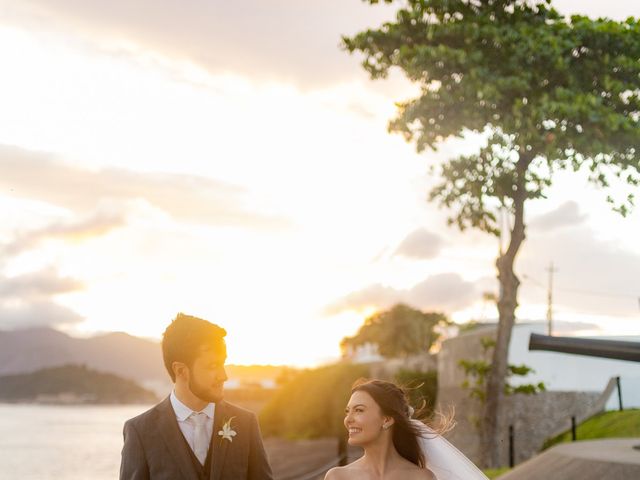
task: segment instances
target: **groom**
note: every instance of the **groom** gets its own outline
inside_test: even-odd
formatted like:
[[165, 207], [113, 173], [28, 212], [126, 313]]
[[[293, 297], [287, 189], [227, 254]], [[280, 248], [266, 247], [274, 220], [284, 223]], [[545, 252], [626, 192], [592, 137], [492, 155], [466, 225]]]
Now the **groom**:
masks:
[[124, 426], [124, 442], [119, 480], [272, 480], [272, 474], [263, 445], [257, 420], [253, 413], [223, 401], [223, 385], [227, 378], [224, 366], [226, 359], [225, 330], [205, 320], [180, 313], [165, 330], [162, 341], [164, 363], [175, 386], [169, 397], [146, 412], [126, 422]]

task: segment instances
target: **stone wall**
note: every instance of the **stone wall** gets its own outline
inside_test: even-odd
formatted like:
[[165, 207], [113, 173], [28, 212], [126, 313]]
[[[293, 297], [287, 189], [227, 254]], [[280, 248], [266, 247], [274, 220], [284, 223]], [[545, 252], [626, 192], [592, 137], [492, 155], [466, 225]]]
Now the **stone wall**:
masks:
[[[515, 462], [519, 463], [533, 456], [540, 450], [547, 439], [570, 428], [572, 415], [576, 417], [578, 423], [591, 416], [604, 410], [605, 405], [615, 386], [613, 378], [603, 392], [574, 392], [548, 391], [533, 395], [519, 394], [507, 397], [500, 422], [503, 433], [501, 454], [502, 464], [509, 465], [509, 447], [508, 430], [510, 424], [514, 426], [514, 450]], [[482, 359], [482, 350], [480, 339], [487, 336], [495, 336], [495, 328], [484, 327], [475, 332], [471, 332], [444, 342], [438, 358], [438, 376], [439, 386], [438, 397], [439, 409], [446, 412], [450, 407], [455, 408], [456, 427], [446, 435], [451, 442], [476, 463], [480, 461], [481, 455], [478, 425], [482, 415], [480, 401], [469, 398], [469, 391], [461, 387], [465, 377], [464, 372], [458, 365], [461, 359]]]

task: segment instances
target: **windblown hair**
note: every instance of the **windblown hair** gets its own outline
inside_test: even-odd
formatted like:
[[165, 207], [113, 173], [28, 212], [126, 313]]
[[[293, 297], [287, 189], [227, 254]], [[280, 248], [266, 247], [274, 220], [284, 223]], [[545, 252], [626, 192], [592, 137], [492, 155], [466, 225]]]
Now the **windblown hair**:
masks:
[[360, 379], [354, 383], [351, 393], [359, 391], [368, 393], [378, 405], [385, 416], [393, 417], [394, 421], [392, 428], [392, 439], [394, 447], [401, 456], [421, 468], [427, 468], [426, 462], [419, 443], [419, 438], [425, 435], [425, 432], [417, 422], [412, 422], [413, 408], [409, 405], [405, 391], [399, 386], [388, 381]]
[[172, 367], [173, 362], [182, 362], [191, 368], [194, 361], [203, 348], [225, 351], [226, 347], [224, 339], [226, 335], [226, 330], [201, 318], [179, 313], [165, 330], [162, 340], [162, 349], [164, 364], [173, 382], [176, 380]]

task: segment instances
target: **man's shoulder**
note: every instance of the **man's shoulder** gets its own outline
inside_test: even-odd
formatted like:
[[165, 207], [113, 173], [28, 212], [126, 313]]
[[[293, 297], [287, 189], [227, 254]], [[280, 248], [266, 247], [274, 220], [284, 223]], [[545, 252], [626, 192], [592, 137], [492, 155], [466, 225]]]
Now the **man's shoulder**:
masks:
[[168, 398], [165, 398], [164, 400], [157, 404], [140, 414], [136, 416], [131, 418], [125, 422], [125, 425], [131, 425], [137, 428], [152, 422], [157, 422], [158, 417], [166, 413], [165, 411], [167, 407]]
[[245, 408], [229, 402], [224, 401], [224, 408], [228, 416], [234, 416], [238, 418], [248, 418], [257, 416], [254, 412]]

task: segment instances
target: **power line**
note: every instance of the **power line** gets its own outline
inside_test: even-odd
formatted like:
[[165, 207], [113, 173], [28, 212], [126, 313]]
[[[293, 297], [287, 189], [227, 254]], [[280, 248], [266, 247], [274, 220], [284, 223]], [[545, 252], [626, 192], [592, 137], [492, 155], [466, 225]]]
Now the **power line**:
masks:
[[[555, 290], [577, 294], [593, 296], [613, 298], [631, 298], [635, 300], [640, 300], [640, 295], [614, 293], [604, 292], [600, 292], [589, 290], [571, 288], [563, 287], [555, 287]], [[525, 274], [522, 278], [529, 280], [534, 286], [545, 289], [547, 288], [540, 282], [534, 278], [530, 276]]]

